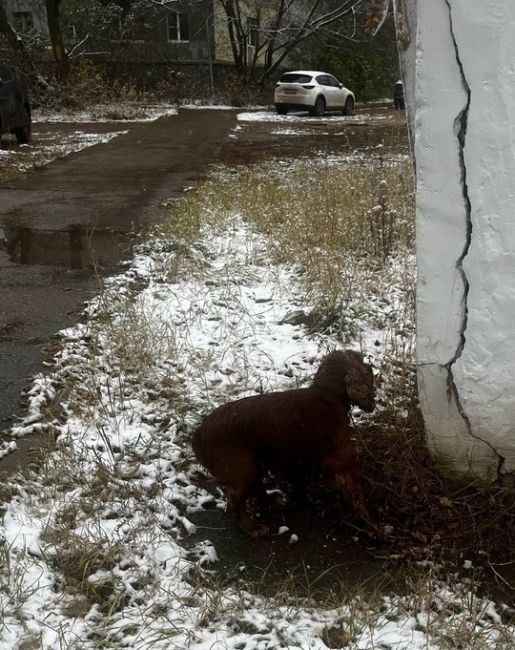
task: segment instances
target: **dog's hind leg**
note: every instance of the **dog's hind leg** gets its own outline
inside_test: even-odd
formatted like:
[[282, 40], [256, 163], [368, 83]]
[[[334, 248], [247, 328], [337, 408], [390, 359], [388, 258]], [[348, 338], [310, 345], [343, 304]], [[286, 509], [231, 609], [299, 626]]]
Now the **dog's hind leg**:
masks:
[[238, 463], [233, 463], [227, 469], [221, 479], [225, 486], [227, 499], [227, 511], [234, 516], [240, 529], [252, 537], [257, 538], [269, 535], [269, 528], [265, 525], [256, 523], [247, 510], [248, 499], [261, 489], [260, 482], [260, 476], [256, 462], [253, 456], [242, 449], [231, 457], [237, 459]]

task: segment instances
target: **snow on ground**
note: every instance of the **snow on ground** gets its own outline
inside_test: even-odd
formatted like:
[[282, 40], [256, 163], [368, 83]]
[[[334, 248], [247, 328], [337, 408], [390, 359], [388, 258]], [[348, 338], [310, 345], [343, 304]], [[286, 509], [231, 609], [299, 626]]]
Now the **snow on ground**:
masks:
[[124, 130], [102, 133], [86, 132], [78, 129], [72, 132], [57, 134], [46, 132], [38, 134], [37, 139], [30, 144], [18, 145], [5, 149], [0, 149], [0, 174], [2, 170], [2, 166], [14, 168], [20, 172], [28, 171], [36, 166], [40, 167], [58, 158], [62, 158], [72, 153], [80, 151], [94, 145], [107, 143], [115, 137], [128, 133], [128, 131]]
[[[208, 227], [190, 253], [186, 271], [171, 274], [176, 253], [168, 242], [159, 239], [143, 248], [125, 273], [110, 280], [105, 294], [90, 304], [86, 323], [62, 332], [63, 346], [48, 377], [35, 379], [30, 414], [20, 434], [38, 426], [46, 404], [59, 394], [64, 415], [48, 423], [58, 436], [58, 449], [45, 461], [44, 468], [27, 479], [15, 476], [8, 485], [12, 498], [6, 503], [0, 537], [0, 554], [4, 554], [0, 593], [0, 610], [3, 616], [0, 650], [22, 647], [91, 649], [100, 647], [142, 649], [247, 650], [348, 648], [438, 649], [439, 619], [448, 613], [457, 626], [474, 626], [495, 645], [499, 614], [494, 604], [486, 599], [471, 600], [468, 590], [456, 593], [436, 587], [429, 598], [413, 606], [408, 598], [385, 599], [380, 610], [372, 611], [356, 597], [352, 603], [325, 608], [306, 602], [271, 601], [239, 589], [217, 589], [207, 583], [209, 564], [216, 560], [216, 550], [207, 539], [191, 548], [186, 541], [193, 528], [189, 515], [209, 503], [223, 509], [223, 497], [210, 495], [194, 481], [199, 469], [193, 462], [187, 439], [200, 414], [231, 397], [304, 383], [313, 373], [313, 363], [335, 344], [325, 336], [307, 337], [302, 327], [286, 324], [283, 316], [305, 306], [302, 288], [296, 281], [295, 267], [271, 265], [265, 240], [236, 215], [222, 228]], [[141, 371], [133, 376], [118, 360], [125, 353]], [[366, 344], [379, 335], [371, 331]]]
[[327, 132], [318, 133], [317, 131], [304, 129], [298, 130], [291, 128], [283, 128], [279, 129], [275, 129], [270, 132], [271, 135], [291, 136], [312, 135], [329, 135], [329, 133]]
[[78, 123], [85, 122], [89, 123], [94, 122], [141, 122], [154, 121], [162, 117], [169, 116], [177, 114], [177, 108], [172, 106], [162, 105], [148, 105], [124, 103], [109, 105], [99, 105], [87, 111], [74, 111], [64, 110], [56, 112], [50, 112], [43, 110], [38, 110], [34, 111], [33, 122], [37, 123], [44, 122], [61, 122]]
[[[223, 402], [257, 392], [303, 385], [311, 379], [319, 359], [338, 344], [327, 335], [308, 336], [302, 325], [292, 325], [286, 315], [310, 309], [296, 266], [272, 264], [267, 239], [234, 213], [220, 225], [205, 225], [200, 237], [177, 266], [180, 242], [157, 237], [140, 248], [125, 272], [106, 281], [106, 291], [87, 306], [84, 323], [61, 332], [62, 347], [46, 374], [36, 377], [28, 394], [28, 415], [12, 433], [19, 436], [35, 431], [51, 432], [57, 437], [57, 448], [35, 470], [9, 479], [1, 490], [5, 500], [0, 531], [0, 650], [34, 648], [194, 650], [326, 650], [330, 648], [417, 650], [444, 650], [451, 630], [467, 631], [493, 649], [500, 640], [515, 643], [515, 633], [501, 625], [502, 609], [489, 600], [473, 595], [473, 586], [450, 589], [434, 580], [425, 594], [383, 597], [374, 609], [358, 596], [329, 606], [282, 596], [276, 600], [250, 594], [242, 585], [223, 589], [214, 584], [209, 570], [218, 555], [209, 537], [194, 544], [188, 541], [193, 529], [192, 514], [206, 507], [225, 508], [222, 492], [208, 492], [197, 483], [201, 469], [195, 464], [189, 442], [192, 430], [203, 414]], [[394, 258], [378, 284], [376, 297], [359, 296], [349, 306], [357, 332], [351, 347], [362, 350], [379, 366], [393, 332], [410, 326], [400, 316], [405, 271]], [[345, 156], [324, 161], [326, 165], [345, 164]], [[276, 161], [288, 176], [290, 161]], [[283, 534], [285, 546], [292, 539]]]
[[255, 111], [246, 111], [238, 113], [238, 120], [244, 122], [276, 122], [285, 124], [309, 120], [309, 123], [322, 123], [326, 122], [335, 123], [341, 122], [345, 123], [366, 124], [382, 123], [394, 120], [394, 115], [377, 112], [368, 112], [360, 113], [350, 116], [339, 115], [338, 113], [329, 113], [324, 116], [319, 118], [310, 116], [306, 111], [293, 111], [286, 115], [280, 115], [271, 110], [257, 110]]
[[[240, 109], [233, 106], [221, 103], [219, 104], [214, 103], [210, 104], [204, 104], [200, 101], [194, 101], [190, 102], [181, 103], [181, 108], [189, 110], [231, 110], [235, 111]], [[258, 108], [263, 108], [262, 106]]]

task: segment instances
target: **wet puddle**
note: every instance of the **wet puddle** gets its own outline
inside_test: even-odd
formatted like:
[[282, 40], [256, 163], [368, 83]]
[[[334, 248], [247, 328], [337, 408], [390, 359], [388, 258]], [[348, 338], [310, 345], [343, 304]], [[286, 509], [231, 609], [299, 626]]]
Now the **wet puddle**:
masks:
[[[42, 230], [0, 221], [0, 267], [2, 274], [2, 289], [0, 297], [0, 449], [12, 439], [8, 432], [26, 406], [25, 401], [19, 397], [27, 387], [25, 377], [42, 369], [41, 362], [52, 353], [51, 337], [53, 333], [75, 322], [80, 316], [83, 301], [99, 291], [99, 278], [109, 276], [118, 270], [122, 261], [127, 258], [137, 235], [108, 229], [96, 229], [75, 225], [62, 230]], [[26, 462], [31, 453], [52, 442], [47, 436], [36, 433], [15, 440], [17, 449], [0, 459], [0, 474], [13, 472]]]
[[125, 232], [89, 229], [79, 226], [72, 226], [65, 230], [37, 230], [22, 226], [12, 226], [0, 223], [0, 250], [5, 251], [10, 262], [23, 265], [52, 266], [64, 267], [73, 270], [85, 270], [93, 273], [99, 269], [114, 268], [126, 255], [135, 238]]

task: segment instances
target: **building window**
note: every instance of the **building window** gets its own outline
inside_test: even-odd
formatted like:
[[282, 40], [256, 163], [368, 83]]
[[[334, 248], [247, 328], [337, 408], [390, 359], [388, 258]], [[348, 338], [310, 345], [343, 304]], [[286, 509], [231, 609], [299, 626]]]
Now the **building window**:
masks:
[[184, 12], [180, 12], [172, 11], [167, 17], [168, 41], [190, 41], [189, 28], [189, 23], [188, 14]]
[[248, 42], [248, 45], [256, 47], [258, 46], [259, 26], [259, 19], [254, 17], [248, 17], [247, 20]]
[[34, 28], [34, 22], [32, 12], [28, 11], [17, 11], [13, 13], [13, 20], [14, 26], [16, 31], [20, 33], [26, 33], [32, 31]]

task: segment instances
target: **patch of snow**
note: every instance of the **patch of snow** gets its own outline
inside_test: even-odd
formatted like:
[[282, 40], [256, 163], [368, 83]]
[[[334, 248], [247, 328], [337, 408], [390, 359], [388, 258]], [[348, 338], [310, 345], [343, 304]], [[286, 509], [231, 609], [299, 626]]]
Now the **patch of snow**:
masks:
[[64, 110], [60, 112], [48, 113], [44, 111], [35, 110], [33, 118], [33, 123], [53, 123], [57, 122], [76, 123], [84, 122], [89, 123], [99, 122], [100, 123], [110, 122], [133, 123], [154, 121], [162, 117], [172, 116], [177, 114], [177, 108], [172, 106], [158, 106], [137, 104], [133, 106], [127, 105], [100, 106], [86, 111], [68, 111]]
[[306, 131], [296, 130], [292, 128], [284, 128], [282, 129], [276, 129], [270, 132], [272, 136], [273, 135], [285, 135], [289, 136], [296, 135], [305, 135]]
[[244, 122], [271, 122], [286, 123], [303, 122], [307, 124], [334, 123], [338, 122], [355, 124], [373, 124], [373, 123], [389, 121], [394, 119], [394, 114], [374, 113], [361, 113], [350, 116], [339, 115], [330, 113], [322, 117], [312, 117], [305, 111], [293, 111], [286, 115], [279, 115], [272, 111], [244, 111], [237, 114], [237, 120]]
[[91, 133], [80, 130], [62, 135], [57, 138], [52, 134], [38, 134], [38, 139], [31, 144], [20, 146], [14, 146], [10, 149], [0, 150], [0, 154], [6, 154], [2, 159], [2, 163], [11, 165], [21, 172], [28, 171], [36, 165], [40, 166], [58, 158], [62, 158], [70, 154], [98, 144], [105, 144], [115, 137], [129, 133], [125, 130], [116, 131], [105, 133]]
[[234, 110], [240, 110], [230, 105], [224, 104], [204, 104], [200, 102], [197, 103], [194, 102], [190, 103], [181, 104], [181, 108], [192, 110]]
[[15, 441], [4, 441], [0, 442], [0, 458], [4, 458], [3, 457], [8, 455], [13, 452], [17, 449], [17, 446]]

